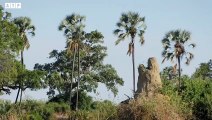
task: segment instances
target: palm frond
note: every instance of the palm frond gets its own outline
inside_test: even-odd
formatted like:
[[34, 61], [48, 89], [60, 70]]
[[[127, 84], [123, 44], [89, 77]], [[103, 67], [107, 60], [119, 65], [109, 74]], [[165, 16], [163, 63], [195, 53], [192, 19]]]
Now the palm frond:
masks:
[[124, 41], [124, 38], [119, 38], [115, 41], [115, 45], [117, 45], [122, 41]]
[[26, 34], [28, 33], [29, 34], [32, 36], [36, 35], [35, 34], [35, 27], [36, 26], [32, 25], [31, 19], [27, 17], [18, 17], [14, 19], [13, 22], [19, 29], [19, 34], [23, 40], [24, 45], [23, 46], [23, 50], [24, 48], [29, 49], [30, 45]]
[[123, 31], [124, 30], [117, 29], [115, 31], [114, 29], [114, 33], [113, 31], [114, 35], [118, 35], [119, 33]]
[[129, 43], [127, 54], [128, 55], [130, 56], [132, 53], [134, 48], [133, 47], [133, 43]]
[[30, 46], [28, 38], [27, 38], [25, 34], [23, 40], [24, 38], [24, 48], [29, 49]]
[[170, 40], [168, 38], [164, 38], [163, 40], [162, 38], [162, 43], [164, 48], [167, 48], [165, 47], [170, 45]]
[[143, 45], [145, 41], [144, 38], [143, 34], [140, 38], [140, 42], [142, 46]]
[[[162, 55], [168, 60], [170, 59], [172, 62], [175, 57], [177, 58], [180, 57], [182, 59], [185, 55], [186, 57], [186, 64], [189, 64], [191, 60], [192, 58], [193, 60], [193, 54], [186, 52], [184, 45], [184, 43], [191, 39], [191, 34], [190, 32], [185, 30], [177, 29], [178, 30], [174, 30], [167, 32], [169, 33], [166, 33], [164, 38], [162, 40], [163, 47], [165, 52]], [[195, 47], [195, 44], [190, 44], [189, 46]], [[170, 52], [170, 51], [168, 53], [168, 50], [172, 50], [173, 48], [174, 50], [174, 52]]]
[[128, 13], [122, 13], [121, 18], [120, 16], [120, 21], [124, 22], [125, 23], [129, 23], [129, 18], [127, 14]]
[[167, 50], [163, 50], [162, 53], [163, 58], [167, 53]]
[[177, 65], [176, 63], [173, 67], [173, 73], [176, 74], [177, 72]]
[[144, 35], [145, 31], [144, 30], [140, 30], [138, 35], [140, 39], [139, 42], [140, 40], [141, 45], [143, 45], [145, 41], [144, 39]]
[[195, 43], [192, 43], [188, 46], [192, 46], [193, 49], [194, 47], [195, 49], [196, 45]]
[[164, 63], [167, 58], [165, 56], [164, 59], [163, 58], [162, 63]]
[[174, 62], [174, 59], [175, 55], [173, 54], [170, 56], [171, 62]]
[[32, 36], [35, 36], [35, 32], [33, 31], [28, 33]]

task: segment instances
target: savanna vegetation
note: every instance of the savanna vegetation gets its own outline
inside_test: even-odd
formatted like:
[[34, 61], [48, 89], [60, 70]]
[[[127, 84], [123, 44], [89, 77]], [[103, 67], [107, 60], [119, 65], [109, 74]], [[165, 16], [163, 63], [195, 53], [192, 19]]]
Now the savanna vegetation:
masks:
[[[42, 64], [36, 63], [33, 70], [28, 70], [24, 62], [23, 54], [30, 46], [30, 40], [31, 36], [36, 36], [36, 30], [32, 20], [28, 17], [20, 17], [14, 18], [0, 6], [0, 95], [6, 94], [10, 94], [12, 90], [17, 90], [17, 96], [14, 103], [6, 100], [0, 100], [0, 120], [66, 120], [70, 119], [89, 120], [145, 120], [212, 120], [212, 59], [205, 63], [201, 63], [194, 73], [190, 76], [182, 74], [182, 63], [185, 59], [185, 63], [189, 65], [190, 61], [194, 58], [195, 53], [187, 52], [187, 47], [193, 47], [197, 46], [191, 41], [191, 32], [179, 29], [168, 32], [161, 41], [164, 49], [162, 52], [163, 62], [170, 59], [175, 65], [165, 67], [160, 73], [163, 85], [154, 98], [150, 98], [144, 96], [136, 100], [132, 98], [128, 104], [116, 104], [108, 100], [100, 101], [96, 101], [87, 93], [91, 92], [95, 92], [98, 87], [99, 83], [104, 84], [115, 96], [118, 92], [118, 86], [124, 85], [124, 81], [111, 64], [104, 64], [104, 60], [107, 55], [107, 48], [104, 44], [104, 36], [99, 30], [86, 31], [85, 17], [78, 14], [71, 14], [65, 17], [58, 25], [58, 30], [64, 33], [64, 40], [60, 42], [66, 42], [66, 48], [60, 51], [55, 49], [50, 52], [48, 57], [53, 62]], [[114, 40], [116, 45], [130, 37], [130, 40], [127, 54], [132, 55], [133, 85], [133, 93], [135, 93], [135, 58], [134, 53], [136, 50], [134, 45], [136, 40], [139, 40], [140, 44], [144, 45], [144, 34], [147, 28], [144, 17], [134, 12], [128, 12], [122, 14], [116, 25], [114, 32], [118, 39]], [[35, 90], [44, 89], [48, 89], [47, 93], [49, 100], [47, 101], [29, 100], [31, 99], [22, 100], [22, 94], [26, 89]]]

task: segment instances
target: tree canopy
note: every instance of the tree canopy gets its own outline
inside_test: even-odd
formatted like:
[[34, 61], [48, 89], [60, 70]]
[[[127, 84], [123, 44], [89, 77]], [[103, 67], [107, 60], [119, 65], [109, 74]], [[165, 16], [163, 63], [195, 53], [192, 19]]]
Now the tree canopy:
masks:
[[[107, 48], [102, 44], [104, 40], [98, 39], [93, 39], [93, 36], [98, 33], [99, 35], [98, 31], [93, 31], [91, 32], [86, 34], [86, 38], [83, 42], [82, 40], [83, 45], [86, 45], [88, 49], [85, 51], [80, 51], [81, 64], [80, 67], [81, 72], [80, 73], [80, 90], [83, 91], [91, 92], [95, 92], [97, 87], [98, 87], [98, 83], [102, 83], [106, 85], [109, 91], [110, 90], [116, 95], [118, 91], [116, 85], [123, 85], [123, 80], [118, 75], [115, 69], [109, 64], [104, 64], [103, 61], [104, 59], [107, 55], [106, 50]], [[50, 58], [55, 60], [55, 61], [51, 63], [47, 63], [43, 65], [37, 64], [35, 65], [35, 69], [38, 70], [46, 71], [47, 72], [45, 81], [46, 83], [49, 87], [49, 91], [48, 93], [49, 97], [54, 97], [56, 92], [60, 94], [66, 94], [69, 92], [70, 86], [69, 88], [71, 76], [72, 69], [71, 71], [72, 66], [73, 58], [70, 58], [65, 49], [59, 52], [60, 51], [54, 50], [50, 53], [49, 59]], [[77, 69], [74, 69], [74, 81], [72, 90], [74, 90], [77, 86]]]
[[210, 80], [212, 77], [212, 60], [210, 60], [206, 63], [201, 63], [200, 65], [196, 70], [192, 76], [195, 78], [200, 78], [198, 77], [205, 79], [209, 78]]

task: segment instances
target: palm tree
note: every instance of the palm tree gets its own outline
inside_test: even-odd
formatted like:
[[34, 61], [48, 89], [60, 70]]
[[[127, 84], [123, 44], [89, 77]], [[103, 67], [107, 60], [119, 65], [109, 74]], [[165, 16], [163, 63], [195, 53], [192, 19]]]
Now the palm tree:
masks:
[[[162, 40], [163, 47], [164, 49], [162, 53], [162, 55], [164, 58], [162, 62], [162, 64], [165, 60], [169, 60], [173, 61], [175, 57], [176, 58], [177, 64], [174, 65], [177, 65], [178, 63], [178, 67], [179, 87], [180, 89], [181, 83], [181, 61], [184, 56], [186, 58], [186, 62], [184, 62], [188, 65], [193, 58], [195, 56], [190, 52], [186, 51], [185, 46], [188, 41], [191, 40], [191, 33], [189, 31], [183, 30], [172, 30], [174, 31], [169, 31]], [[192, 43], [188, 45], [193, 47], [197, 46], [193, 43]]]
[[77, 88], [77, 93], [76, 108], [77, 111], [78, 107], [78, 100], [79, 96], [78, 94], [79, 86], [80, 80], [79, 82], [80, 76], [80, 51], [82, 44], [82, 40], [86, 39], [84, 38], [85, 34], [84, 30], [85, 26], [83, 23], [84, 20], [85, 22], [85, 17], [77, 14], [73, 14], [68, 16], [61, 22], [61, 24], [59, 26], [59, 30], [62, 31], [64, 31], [64, 35], [66, 36], [67, 40], [66, 45], [67, 43], [67, 52], [70, 57], [74, 54], [73, 57], [74, 57], [73, 60], [71, 77], [70, 100], [70, 106], [71, 106], [72, 88], [73, 81], [74, 75], [75, 57], [77, 51], [78, 59], [78, 71]]
[[[24, 49], [29, 49], [30, 45], [29, 43], [29, 39], [27, 38], [27, 34], [32, 35], [30, 36], [35, 36], [35, 27], [33, 24], [32, 26], [31, 19], [27, 17], [18, 17], [13, 20], [14, 24], [18, 27], [19, 31], [19, 34], [21, 38], [23, 41], [23, 45], [21, 51], [21, 63], [23, 68], [24, 66], [24, 57], [23, 55]], [[19, 87], [15, 103], [17, 103], [17, 101], [19, 94], [19, 93], [21, 89], [20, 102], [21, 104], [22, 94], [22, 86], [20, 83]]]
[[130, 41], [127, 53], [130, 56], [132, 53], [132, 57], [133, 73], [133, 94], [135, 94], [135, 46], [134, 46], [136, 34], [140, 39], [140, 42], [142, 46], [144, 43], [144, 38], [143, 36], [146, 29], [145, 20], [145, 18], [144, 17], [140, 17], [138, 13], [133, 12], [129, 12], [127, 13], [123, 13], [120, 18], [120, 20], [116, 23], [117, 29], [114, 30], [114, 34], [118, 36], [118, 38], [115, 43], [117, 45], [122, 41], [123, 41], [128, 37], [132, 38], [131, 39], [131, 41]]

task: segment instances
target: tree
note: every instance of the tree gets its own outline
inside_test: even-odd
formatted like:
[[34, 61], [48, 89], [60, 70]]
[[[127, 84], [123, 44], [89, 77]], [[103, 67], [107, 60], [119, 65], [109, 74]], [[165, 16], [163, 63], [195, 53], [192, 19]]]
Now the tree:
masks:
[[[118, 91], [116, 86], [119, 85], [123, 85], [123, 81], [118, 75], [116, 71], [111, 65], [107, 64], [103, 64], [103, 59], [107, 56], [106, 51], [106, 47], [102, 45], [103, 41], [102, 39], [96, 39], [98, 34], [99, 35], [101, 34], [97, 31], [93, 31], [89, 33], [86, 33], [86, 40], [85, 40], [81, 43], [88, 48], [87, 51], [83, 50], [80, 51], [80, 56], [81, 60], [80, 71], [81, 69], [80, 75], [79, 92], [96, 92], [96, 88], [98, 87], [98, 83], [100, 83], [105, 84], [108, 89], [109, 90], [110, 90], [116, 95]], [[57, 50], [53, 50], [50, 54], [50, 58], [55, 60], [54, 62], [45, 64], [44, 65], [36, 64], [35, 66], [35, 70], [42, 70], [47, 72], [45, 81], [49, 88], [48, 94], [50, 99], [56, 97], [56, 93], [58, 93], [60, 97], [61, 96], [68, 95], [70, 99], [71, 98], [72, 98], [72, 102], [71, 107], [74, 106], [76, 107], [76, 99], [75, 94], [77, 91], [76, 89], [78, 85], [78, 83], [76, 74], [79, 72], [75, 71], [78, 69], [74, 65], [74, 69], [71, 69], [73, 64], [74, 59], [70, 59], [70, 56], [68, 55], [66, 50], [59, 52]], [[70, 80], [72, 72], [74, 74], [73, 77], [74, 75], [73, 82], [71, 79]], [[70, 90], [70, 82], [72, 81], [73, 87]], [[69, 95], [70, 91], [72, 91], [72, 96]]]
[[195, 72], [192, 76], [195, 78], [199, 78], [199, 77], [204, 79], [205, 80], [207, 78], [212, 78], [212, 60], [210, 60], [206, 63], [201, 63], [199, 67], [200, 68], [197, 68]]
[[[173, 63], [175, 57], [178, 64], [179, 82], [179, 89], [181, 85], [180, 77], [181, 79], [181, 60], [184, 56], [186, 59], [186, 64], [189, 65], [190, 61], [193, 59], [194, 55], [190, 52], [186, 51], [185, 46], [188, 41], [189, 43], [189, 41], [191, 37], [191, 33], [185, 30], [171, 30], [173, 31], [169, 31], [162, 40], [163, 47], [164, 49], [162, 53], [162, 55], [164, 58], [162, 62], [162, 63], [166, 60], [171, 60]], [[192, 43], [188, 45], [193, 47], [197, 46], [193, 43]], [[177, 65], [176, 63], [175, 65]]]
[[118, 29], [114, 30], [114, 34], [118, 36], [118, 38], [115, 43], [117, 45], [128, 37], [132, 38], [131, 39], [128, 49], [127, 54], [130, 55], [132, 54], [132, 58], [133, 72], [133, 92], [135, 95], [135, 48], [134, 44], [135, 42], [135, 38], [137, 35], [140, 39], [140, 42], [142, 46], [144, 43], [144, 33], [146, 29], [146, 26], [144, 22], [145, 22], [145, 18], [144, 17], [140, 17], [138, 13], [133, 12], [129, 12], [127, 13], [123, 13], [120, 18], [116, 25]]
[[176, 77], [178, 74], [176, 68], [176, 64], [173, 68], [173, 66], [165, 67], [161, 73], [160, 73], [162, 80], [171, 80], [176, 79]]
[[[59, 30], [62, 31], [64, 31], [64, 35], [66, 36], [67, 40], [67, 53], [71, 56], [70, 54], [74, 53], [73, 57], [74, 57], [72, 69], [73, 72], [74, 71], [75, 61], [75, 56], [77, 51], [78, 57], [78, 78], [77, 91], [79, 90], [80, 76], [80, 49], [82, 49], [82, 45], [81, 43], [84, 39], [85, 31], [84, 33], [85, 24], [84, 26], [83, 21], [85, 21], [85, 18], [86, 17], [75, 14], [71, 14], [73, 15], [68, 16], [63, 20], [59, 26]], [[77, 96], [76, 109], [78, 109], [78, 93], [79, 92], [77, 92]], [[74, 75], [72, 71], [71, 75], [72, 75], [71, 82], [71, 87], [72, 89], [72, 83]], [[70, 97], [71, 95], [71, 90], [70, 91]], [[70, 104], [71, 102], [71, 97], [70, 99]]]
[[18, 88], [14, 85], [14, 81], [15, 82], [19, 72], [21, 71], [19, 61], [16, 60], [17, 54], [18, 56], [18, 51], [20, 50], [23, 43], [22, 42], [20, 36], [16, 33], [18, 33], [18, 29], [11, 20], [11, 14], [7, 12], [4, 12], [4, 11], [1, 5], [0, 6], [0, 93], [6, 92], [4, 93], [9, 94], [10, 94], [10, 89], [14, 89]]
[[[28, 34], [32, 36], [36, 35], [35, 34], [35, 27], [33, 24], [32, 26], [31, 19], [27, 17], [18, 17], [13, 20], [13, 21], [15, 25], [19, 28], [19, 35], [21, 38], [23, 42], [23, 44], [21, 50], [21, 63], [23, 68], [24, 66], [24, 57], [23, 55], [24, 49], [28, 49], [30, 46], [29, 41], [27, 37], [27, 33]], [[16, 104], [18, 99], [18, 98], [20, 90], [21, 90], [20, 98], [20, 102], [21, 102], [22, 96], [22, 92], [23, 88], [21, 87], [24, 87], [20, 84], [19, 84], [20, 86], [18, 90], [17, 96], [15, 102]]]

